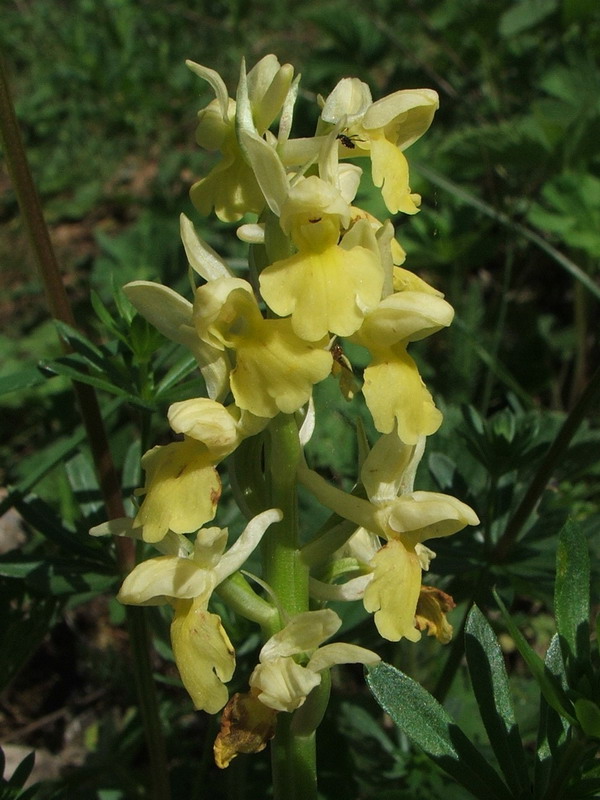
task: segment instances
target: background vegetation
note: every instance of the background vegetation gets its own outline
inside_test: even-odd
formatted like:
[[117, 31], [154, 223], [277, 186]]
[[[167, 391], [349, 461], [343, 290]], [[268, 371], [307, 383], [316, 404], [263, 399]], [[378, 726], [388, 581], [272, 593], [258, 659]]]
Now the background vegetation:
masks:
[[[598, 604], [600, 438], [597, 407], [591, 411], [553, 469], [551, 481], [535, 513], [527, 512], [513, 544], [502, 553], [496, 548], [562, 424], [580, 399], [598, 361], [598, 266], [600, 259], [600, 9], [594, 0], [408, 0], [271, 2], [158, 3], [153, 0], [75, 0], [49, 3], [7, 0], [0, 35], [31, 164], [80, 329], [75, 356], [64, 358], [44, 304], [6, 170], [0, 170], [0, 322], [0, 485], [6, 486], [1, 525], [0, 595], [0, 740], [34, 748], [62, 768], [34, 796], [108, 799], [144, 797], [146, 765], [120, 607], [112, 598], [118, 582], [109, 545], [88, 539], [87, 529], [105, 518], [68, 380], [85, 363], [100, 397], [127, 498], [139, 483], [139, 453], [168, 437], [164, 414], [169, 403], [191, 395], [198, 381], [185, 355], [148, 328], [120, 295], [119, 286], [133, 279], [159, 280], [175, 287], [186, 266], [177, 230], [179, 212], [189, 214], [205, 238], [240, 270], [244, 253], [230, 226], [198, 218], [187, 197], [188, 188], [212, 163], [194, 144], [195, 112], [212, 99], [210, 89], [184, 68], [185, 57], [212, 66], [234, 87], [242, 54], [250, 65], [270, 51], [302, 72], [302, 112], [296, 119], [296, 136], [313, 132], [316, 94], [326, 95], [341, 77], [354, 74], [369, 83], [376, 98], [401, 88], [428, 87], [438, 90], [442, 104], [431, 131], [409, 151], [414, 189], [424, 195], [421, 214], [398, 220], [397, 236], [409, 254], [406, 266], [443, 291], [458, 313], [453, 327], [419, 349], [421, 371], [445, 413], [444, 427], [430, 440], [418, 487], [448, 491], [474, 506], [485, 524], [481, 540], [466, 532], [436, 544], [435, 578], [459, 603], [452, 619], [457, 629], [474, 599], [499, 633], [525, 747], [535, 740], [539, 690], [505, 630], [490, 591], [495, 584], [535, 651], [545, 652], [554, 630], [552, 593], [558, 532], [568, 516], [579, 522], [592, 554], [592, 603]], [[358, 672], [347, 669], [336, 676], [334, 699], [320, 734], [322, 797], [382, 798], [465, 797], [382, 715]], [[153, 621], [161, 708], [175, 797], [232, 799], [266, 795], [268, 757], [241, 758], [222, 774], [210, 762], [216, 721], [192, 712], [172, 664], [166, 620], [157, 612]], [[379, 646], [370, 621], [346, 612], [344, 631], [435, 692], [466, 733], [491, 758], [463, 658], [463, 633], [446, 649], [434, 643]], [[351, 420], [341, 400], [322, 388], [327, 407], [312, 461], [342, 480], [354, 470]], [[237, 622], [232, 631], [245, 675], [257, 652], [258, 634]], [[230, 502], [221, 521], [236, 527]]]

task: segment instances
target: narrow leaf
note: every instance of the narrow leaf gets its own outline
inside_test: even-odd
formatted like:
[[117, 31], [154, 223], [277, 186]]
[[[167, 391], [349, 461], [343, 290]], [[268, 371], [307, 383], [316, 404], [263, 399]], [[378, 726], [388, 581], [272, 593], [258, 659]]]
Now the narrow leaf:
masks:
[[579, 525], [573, 521], [568, 521], [560, 531], [556, 567], [555, 602], [556, 623], [570, 685], [575, 685], [579, 676], [584, 672], [590, 661], [590, 561], [586, 539]]
[[577, 724], [572, 704], [566, 695], [557, 678], [545, 667], [544, 663], [531, 647], [518, 629], [496, 591], [494, 590], [494, 596], [499, 606], [508, 629], [521, 655], [527, 664], [549, 705], [572, 724]]
[[[35, 467], [29, 468], [25, 477], [15, 486], [11, 488], [7, 497], [0, 501], [0, 515], [13, 506], [17, 498], [21, 498], [26, 494], [47, 474], [55, 467], [67, 459], [86, 439], [86, 433], [83, 426], [79, 426], [76, 432], [69, 438], [50, 444], [40, 453], [36, 457]], [[112, 401], [103, 412], [103, 420], [108, 420], [122, 405], [123, 401], [119, 399]]]
[[367, 682], [378, 703], [415, 744], [422, 748], [433, 761], [480, 800], [509, 800], [511, 794], [498, 775], [436, 700], [420, 685], [389, 664], [381, 663], [368, 671]]
[[90, 385], [96, 388], [118, 396], [140, 407], [152, 410], [154, 407], [145, 402], [139, 397], [104, 379], [91, 375], [84, 371], [83, 366], [72, 357], [67, 356], [50, 362], [40, 362], [40, 367], [46, 371], [64, 376], [76, 381]]
[[516, 796], [527, 790], [530, 784], [523, 747], [513, 710], [508, 679], [501, 649], [490, 625], [477, 607], [473, 607], [468, 617], [465, 630], [465, 647], [468, 665], [474, 692], [489, 740], [510, 789]]
[[32, 751], [19, 763], [9, 781], [9, 785], [13, 787], [17, 787], [21, 788], [29, 777], [33, 769], [35, 762], [35, 751]]

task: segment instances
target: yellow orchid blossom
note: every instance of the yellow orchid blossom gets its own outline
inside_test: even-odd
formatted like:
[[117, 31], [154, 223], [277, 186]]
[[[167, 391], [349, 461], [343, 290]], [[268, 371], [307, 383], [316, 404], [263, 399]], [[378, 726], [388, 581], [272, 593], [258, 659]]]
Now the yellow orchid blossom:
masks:
[[356, 78], [343, 78], [324, 102], [321, 114], [322, 121], [328, 126], [346, 123], [339, 137], [341, 154], [347, 157], [371, 156], [373, 184], [381, 188], [384, 201], [390, 213], [414, 214], [419, 210], [420, 196], [410, 191], [408, 162], [402, 152], [424, 134], [431, 124], [435, 112], [439, 106], [439, 98], [435, 91], [428, 89], [400, 90], [375, 102], [371, 102], [371, 94], [368, 86]]
[[[268, 640], [260, 651], [258, 664], [250, 676], [249, 682], [251, 689], [263, 704], [277, 711], [294, 711], [304, 703], [308, 695], [321, 681], [321, 672], [337, 664], [352, 663], [373, 664], [380, 661], [380, 657], [371, 651], [355, 645], [339, 643], [322, 646], [322, 642], [331, 637], [341, 627], [341, 620], [331, 608], [300, 613], [292, 617], [286, 626]], [[305, 667], [297, 662], [293, 657], [310, 653]]]
[[[372, 574], [348, 581], [347, 592], [349, 598], [362, 594], [365, 609], [374, 614], [374, 620], [380, 635], [392, 641], [404, 638], [417, 642], [421, 634], [415, 623], [415, 615], [420, 593], [422, 571], [427, 569], [434, 553], [422, 544], [427, 539], [451, 535], [465, 527], [479, 523], [477, 515], [470, 507], [453, 497], [435, 492], [413, 491], [415, 473], [424, 449], [425, 436], [413, 446], [401, 442], [395, 431], [378, 439], [363, 465], [361, 475], [369, 500], [349, 495], [330, 485], [304, 464], [299, 469], [299, 481], [315, 495], [319, 501], [344, 518], [350, 520], [368, 532], [386, 540], [385, 544], [374, 552], [368, 563]], [[344, 598], [344, 583], [335, 594], [339, 600]], [[374, 548], [371, 537], [366, 549]], [[364, 535], [359, 545], [365, 551]]]
[[220, 583], [239, 569], [258, 544], [268, 527], [283, 517], [278, 509], [270, 509], [254, 517], [231, 548], [226, 553], [227, 530], [215, 527], [199, 530], [192, 551], [176, 555], [163, 555], [141, 563], [126, 577], [118, 595], [120, 603], [137, 605], [160, 605], [169, 602], [174, 608], [175, 612], [171, 628], [171, 638], [175, 660], [183, 683], [198, 710], [216, 713], [227, 703], [228, 693], [225, 683], [231, 679], [235, 666], [234, 650], [218, 615], [208, 611], [208, 602], [214, 590]]
[[314, 342], [303, 341], [294, 332], [289, 319], [263, 319], [250, 286], [244, 279], [222, 278], [208, 283], [197, 290], [194, 305], [194, 321], [199, 338], [216, 349], [231, 351], [235, 356], [236, 364], [230, 375], [230, 385], [237, 406], [259, 417], [272, 418], [280, 412], [291, 414], [309, 401], [313, 384], [323, 380], [331, 372], [332, 356], [325, 349], [327, 338]]
[[295, 185], [290, 191], [282, 211], [280, 223], [284, 232], [289, 233], [299, 251], [290, 257], [276, 262], [264, 269], [259, 277], [262, 296], [271, 309], [280, 316], [291, 315], [292, 328], [297, 335], [306, 341], [318, 341], [329, 333], [345, 336], [352, 334], [360, 327], [365, 313], [375, 307], [381, 298], [384, 276], [378, 253], [361, 246], [352, 246], [344, 241], [338, 244], [342, 227], [347, 227], [350, 221], [350, 208], [335, 188], [316, 176], [311, 176]]
[[190, 439], [152, 448], [142, 457], [142, 466], [146, 473], [145, 487], [141, 492], [145, 497], [134, 520], [134, 527], [142, 527], [144, 540], [151, 543], [159, 541], [171, 530], [176, 533], [187, 533], [195, 531], [205, 523], [213, 519], [221, 493], [221, 482], [215, 467], [215, 458], [209, 449], [202, 443]]
[[[259, 213], [265, 207], [265, 199], [252, 167], [247, 163], [238, 140], [236, 129], [236, 102], [228, 96], [227, 88], [217, 72], [188, 60], [187, 65], [195, 74], [209, 82], [216, 94], [216, 99], [198, 113], [197, 143], [208, 150], [220, 150], [222, 159], [207, 176], [194, 184], [189, 192], [192, 201], [201, 214], [208, 215], [214, 207], [217, 216], [224, 221], [236, 221], [249, 212]], [[293, 68], [290, 64], [280, 65], [274, 54], [269, 54], [259, 61], [247, 75], [247, 88], [253, 123], [259, 136], [263, 135], [281, 110], [293, 80]]]
[[382, 433], [388, 433], [396, 426], [399, 438], [408, 444], [415, 444], [420, 436], [433, 434], [440, 426], [442, 418], [420, 376], [416, 364], [406, 351], [407, 344], [425, 337], [450, 324], [454, 313], [452, 307], [442, 298], [430, 292], [406, 290], [389, 295], [373, 311], [366, 315], [362, 327], [353, 335], [352, 340], [367, 348], [373, 357], [363, 376], [363, 393], [377, 429]]

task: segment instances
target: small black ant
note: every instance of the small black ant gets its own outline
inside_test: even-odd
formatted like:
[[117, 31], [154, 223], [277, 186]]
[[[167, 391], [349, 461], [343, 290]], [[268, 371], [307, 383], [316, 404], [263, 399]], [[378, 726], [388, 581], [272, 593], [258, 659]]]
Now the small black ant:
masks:
[[356, 147], [355, 141], [363, 141], [356, 134], [349, 136], [345, 134], [341, 133], [336, 136], [336, 139], [340, 140], [343, 146], [349, 149], [355, 149]]

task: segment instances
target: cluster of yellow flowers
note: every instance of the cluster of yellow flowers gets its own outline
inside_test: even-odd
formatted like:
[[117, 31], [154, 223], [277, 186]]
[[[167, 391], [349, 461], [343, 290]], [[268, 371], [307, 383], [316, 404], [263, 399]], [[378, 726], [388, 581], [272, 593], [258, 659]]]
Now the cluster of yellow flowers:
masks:
[[[172, 645], [181, 677], [197, 708], [214, 714], [228, 702], [227, 687], [235, 666], [235, 653], [218, 615], [207, 611], [212, 592], [228, 583], [233, 590], [239, 568], [282, 515], [276, 508], [257, 514], [228, 551], [226, 529], [201, 527], [215, 517], [221, 485], [216, 467], [246, 439], [260, 435], [279, 414], [297, 415], [302, 443], [309, 439], [314, 419], [312, 387], [334, 373], [348, 399], [354, 395], [357, 383], [339, 343], [342, 338], [364, 347], [371, 356], [360, 387], [380, 437], [364, 459], [360, 474], [363, 496], [342, 492], [300, 462], [297, 478], [320, 502], [347, 521], [306, 546], [306, 563], [319, 568], [309, 583], [317, 608], [284, 618], [275, 595], [247, 614], [271, 632], [249, 681], [252, 699], [275, 712], [296, 710], [333, 663], [375, 663], [377, 654], [344, 642], [321, 646], [341, 625], [337, 614], [322, 605], [332, 600], [363, 600], [383, 638], [418, 640], [423, 629], [446, 641], [452, 632], [443, 615], [453, 601], [441, 592], [421, 586], [421, 574], [434, 555], [422, 542], [479, 522], [473, 510], [453, 497], [412, 489], [426, 437], [438, 429], [441, 419], [407, 346], [451, 324], [453, 310], [440, 293], [402, 266], [405, 256], [389, 220], [382, 222], [353, 204], [363, 170], [347, 159], [370, 159], [372, 179], [390, 213], [417, 213], [421, 197], [411, 192], [405, 150], [429, 128], [438, 105], [437, 93], [427, 89], [398, 91], [373, 103], [369, 88], [357, 78], [343, 78], [326, 99], [319, 97], [320, 115], [314, 137], [290, 139], [298, 82], [291, 67], [269, 54], [248, 73], [242, 69], [235, 101], [217, 72], [190, 62], [189, 67], [212, 87], [217, 98], [199, 113], [198, 144], [222, 156], [209, 175], [192, 186], [191, 197], [198, 211], [235, 223], [249, 213], [257, 216], [236, 229], [250, 251], [248, 280], [233, 274], [225, 261], [197, 236], [190, 220], [182, 217], [182, 239], [195, 280], [193, 303], [163, 285], [138, 280], [124, 289], [136, 309], [168, 337], [192, 350], [204, 378], [208, 396], [175, 403], [168, 412], [170, 427], [184, 439], [148, 451], [141, 462], [147, 476], [141, 504], [134, 520], [103, 526], [96, 533], [116, 530], [152, 543], [164, 554], [139, 564], [125, 580], [118, 597], [122, 602], [142, 605], [168, 602], [173, 606]], [[343, 565], [325, 581], [322, 566], [326, 559]]]

